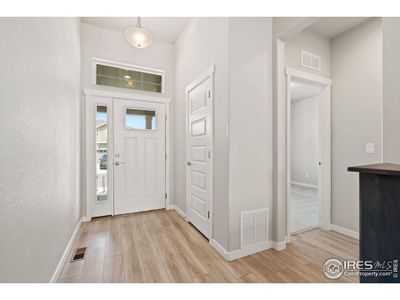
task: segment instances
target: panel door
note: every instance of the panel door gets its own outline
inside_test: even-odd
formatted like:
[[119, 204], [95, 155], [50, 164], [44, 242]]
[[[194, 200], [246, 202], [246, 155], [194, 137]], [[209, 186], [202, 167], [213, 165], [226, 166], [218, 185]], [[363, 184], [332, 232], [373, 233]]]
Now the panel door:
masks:
[[165, 208], [165, 105], [157, 103], [148, 103], [137, 101], [118, 99], [114, 99], [114, 214], [120, 214]]
[[212, 77], [208, 78], [192, 88], [187, 93], [187, 199], [187, 216], [189, 221], [202, 233], [209, 239], [211, 235], [211, 225], [209, 221], [211, 216], [212, 182], [212, 165], [211, 161], [212, 129], [212, 103], [211, 99], [212, 95]]

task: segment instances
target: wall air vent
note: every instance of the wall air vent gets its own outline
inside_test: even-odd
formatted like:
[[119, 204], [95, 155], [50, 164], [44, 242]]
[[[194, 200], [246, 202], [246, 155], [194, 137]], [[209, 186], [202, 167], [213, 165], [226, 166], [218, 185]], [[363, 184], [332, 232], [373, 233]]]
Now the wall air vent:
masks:
[[268, 241], [268, 208], [261, 209], [248, 211], [241, 211], [241, 250], [249, 246], [256, 244], [260, 242]]
[[311, 53], [301, 50], [301, 65], [307, 68], [314, 69], [312, 70], [320, 71], [321, 69], [321, 57]]

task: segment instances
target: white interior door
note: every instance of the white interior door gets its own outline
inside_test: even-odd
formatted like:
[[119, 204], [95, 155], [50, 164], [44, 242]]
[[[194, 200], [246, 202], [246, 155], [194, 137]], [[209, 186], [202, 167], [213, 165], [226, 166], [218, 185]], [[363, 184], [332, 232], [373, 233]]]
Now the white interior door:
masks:
[[202, 233], [209, 239], [211, 235], [212, 194], [212, 99], [213, 95], [212, 86], [212, 77], [211, 74], [205, 78], [202, 78], [193, 83], [186, 89], [187, 97], [187, 196], [187, 216], [189, 221]]
[[157, 209], [165, 208], [165, 104], [153, 103], [120, 99], [114, 99], [114, 214], [120, 214]]

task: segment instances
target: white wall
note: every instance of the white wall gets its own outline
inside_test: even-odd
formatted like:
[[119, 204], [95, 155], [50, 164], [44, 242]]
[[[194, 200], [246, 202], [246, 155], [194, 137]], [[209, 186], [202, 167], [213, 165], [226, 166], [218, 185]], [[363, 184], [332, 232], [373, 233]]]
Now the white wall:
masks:
[[2, 114], [0, 121], [1, 142], [0, 205], [0, 282], [49, 282], [79, 220], [79, 211], [74, 217], [73, 206], [79, 207], [78, 187], [79, 173], [79, 154], [78, 150], [79, 140], [80, 63], [80, 21], [75, 18], [0, 18], [0, 85], [0, 110]]
[[[295, 69], [325, 77], [330, 78], [331, 69], [330, 62], [330, 41], [326, 38], [319, 35], [307, 29], [300, 32], [286, 41], [285, 55], [286, 65], [287, 66]], [[322, 70], [318, 71], [308, 68], [301, 65], [301, 50], [317, 55], [321, 57], [321, 69]]]
[[399, 137], [400, 119], [399, 83], [400, 73], [400, 18], [396, 17], [397, 18], [382, 18], [383, 40], [383, 145], [383, 159], [385, 162], [400, 163], [400, 141]]
[[[90, 88], [131, 92], [129, 89], [121, 89], [96, 85], [92, 84], [92, 58], [98, 58], [135, 65], [164, 70], [165, 74], [164, 78], [165, 82], [165, 87], [164, 96], [171, 98], [170, 113], [170, 153], [174, 152], [174, 104], [173, 94], [174, 70], [174, 58], [173, 45], [156, 41], [148, 48], [142, 49], [138, 49], [130, 45], [126, 40], [121, 32], [116, 31], [84, 23], [81, 24], [81, 46], [82, 60], [81, 67], [83, 88]], [[173, 155], [170, 155], [170, 203], [174, 203], [174, 168]], [[131, 91], [137, 93], [149, 94], [149, 93], [138, 91]], [[85, 141], [85, 132], [83, 127], [82, 136]], [[86, 212], [85, 204], [82, 209]], [[86, 195], [84, 189], [82, 195]], [[86, 166], [83, 162], [82, 166]]]
[[[132, 46], [128, 43], [121, 32], [116, 31], [84, 23], [81, 23], [81, 30], [82, 58], [82, 82], [83, 88], [112, 89], [109, 87], [99, 86], [92, 84], [92, 58], [95, 57], [124, 63], [152, 68], [161, 69], [165, 71], [165, 97], [173, 97], [173, 70], [174, 66], [173, 59], [173, 45], [156, 41], [149, 47], [144, 49], [139, 49]], [[123, 90], [128, 92], [131, 90], [125, 89]], [[141, 91], [133, 91], [136, 93]]]
[[[359, 231], [359, 197], [358, 174], [348, 172], [347, 167], [352, 166], [381, 162], [382, 157], [382, 36], [381, 19], [377, 18], [360, 25], [342, 34], [331, 41], [332, 89], [332, 223], [339, 226], [355, 231]], [[375, 154], [365, 154], [365, 145], [368, 141], [375, 144]]]
[[[271, 215], [272, 211], [272, 18], [253, 18], [229, 18], [229, 194], [230, 216], [229, 221], [230, 238], [228, 250], [232, 251], [240, 248], [240, 219], [241, 211], [257, 209], [268, 207]], [[271, 230], [268, 235], [271, 239]], [[271, 229], [271, 222], [268, 227]]]
[[213, 215], [214, 219], [213, 238], [224, 247], [228, 249], [228, 221], [229, 217], [228, 198], [228, 175], [229, 169], [228, 146], [228, 57], [229, 23], [228, 18], [191, 18], [175, 45], [175, 134], [175, 205], [182, 210], [186, 211], [186, 129], [185, 120], [186, 110], [185, 87], [194, 80], [211, 66], [215, 64], [214, 117], [214, 200]]
[[291, 181], [294, 182], [309, 184], [316, 186], [318, 185], [318, 155], [319, 148], [318, 144], [319, 138], [319, 96], [316, 96], [291, 102]]

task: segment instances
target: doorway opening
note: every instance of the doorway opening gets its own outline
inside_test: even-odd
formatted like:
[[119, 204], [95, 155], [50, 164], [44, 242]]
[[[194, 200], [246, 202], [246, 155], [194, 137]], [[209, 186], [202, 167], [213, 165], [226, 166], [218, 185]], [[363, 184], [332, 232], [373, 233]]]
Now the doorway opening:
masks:
[[318, 195], [319, 187], [318, 169], [319, 159], [319, 102], [322, 87], [316, 84], [307, 82], [294, 78], [290, 83], [291, 99], [290, 97], [291, 125], [290, 146], [291, 164], [290, 177], [291, 175], [290, 187], [290, 197], [289, 195], [291, 214], [291, 233], [292, 235], [319, 227], [319, 199]]
[[331, 110], [331, 80], [326, 78], [314, 75], [293, 69], [286, 68], [287, 84], [287, 171], [287, 236], [289, 240], [292, 235], [320, 227], [329, 228], [331, 211], [330, 194], [330, 156], [331, 122], [330, 118]]

